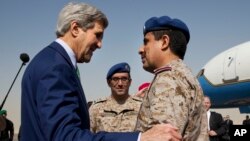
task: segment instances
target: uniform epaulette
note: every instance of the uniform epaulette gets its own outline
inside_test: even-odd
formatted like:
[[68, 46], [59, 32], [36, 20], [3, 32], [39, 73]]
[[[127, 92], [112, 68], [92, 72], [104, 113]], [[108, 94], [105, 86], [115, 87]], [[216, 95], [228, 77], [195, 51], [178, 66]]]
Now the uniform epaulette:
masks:
[[107, 101], [107, 98], [100, 98], [98, 99], [94, 101], [93, 100], [93, 105], [99, 103], [101, 103]]
[[155, 75], [156, 74], [166, 71], [171, 71], [173, 69], [169, 66], [164, 66], [166, 67], [162, 67], [154, 70]]
[[136, 96], [131, 96], [132, 99], [139, 102], [142, 102], [143, 98]]

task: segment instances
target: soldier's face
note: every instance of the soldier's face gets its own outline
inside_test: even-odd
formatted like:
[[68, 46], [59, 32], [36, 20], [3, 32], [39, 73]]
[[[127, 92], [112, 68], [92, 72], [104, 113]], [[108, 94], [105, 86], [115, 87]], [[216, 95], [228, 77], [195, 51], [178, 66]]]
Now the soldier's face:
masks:
[[122, 73], [115, 73], [108, 82], [109, 85], [111, 89], [112, 95], [117, 96], [121, 96], [128, 95], [129, 89], [131, 82], [131, 80], [129, 74], [125, 72], [120, 72]]
[[146, 34], [144, 38], [144, 43], [139, 49], [139, 53], [141, 56], [142, 63], [145, 70], [151, 72], [152, 74], [157, 67], [158, 69], [158, 66], [157, 66], [161, 59], [160, 56], [161, 48], [160, 50], [161, 42], [156, 40], [155, 39], [154, 35], [150, 32]]

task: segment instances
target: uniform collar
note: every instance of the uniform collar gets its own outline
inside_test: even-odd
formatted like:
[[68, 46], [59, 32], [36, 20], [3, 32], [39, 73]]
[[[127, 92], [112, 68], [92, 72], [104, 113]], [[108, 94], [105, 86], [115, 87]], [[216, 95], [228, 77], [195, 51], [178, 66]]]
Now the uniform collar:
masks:
[[168, 64], [162, 67], [155, 69], [154, 72], [156, 74], [158, 74], [165, 71], [170, 71], [175, 68], [177, 67], [175, 66], [179, 66], [177, 65], [182, 63], [182, 60], [180, 59], [176, 59], [178, 60], [173, 60]]
[[154, 70], [154, 73], [157, 74], [158, 74], [165, 71], [171, 71], [173, 69], [169, 66], [167, 65], [163, 67], [161, 67], [159, 68]]

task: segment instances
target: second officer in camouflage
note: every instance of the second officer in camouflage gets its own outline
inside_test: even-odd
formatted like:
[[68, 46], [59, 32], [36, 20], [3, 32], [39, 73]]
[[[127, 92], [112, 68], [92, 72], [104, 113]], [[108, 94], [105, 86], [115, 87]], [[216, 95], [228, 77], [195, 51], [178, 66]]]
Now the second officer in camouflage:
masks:
[[126, 63], [120, 63], [111, 67], [107, 75], [107, 82], [111, 90], [111, 95], [107, 98], [95, 101], [89, 110], [90, 116], [91, 131], [96, 132], [100, 131], [117, 132], [126, 132], [134, 130], [138, 113], [141, 103], [141, 99], [137, 97], [133, 97], [129, 95], [129, 89], [132, 80], [130, 76], [130, 66]]

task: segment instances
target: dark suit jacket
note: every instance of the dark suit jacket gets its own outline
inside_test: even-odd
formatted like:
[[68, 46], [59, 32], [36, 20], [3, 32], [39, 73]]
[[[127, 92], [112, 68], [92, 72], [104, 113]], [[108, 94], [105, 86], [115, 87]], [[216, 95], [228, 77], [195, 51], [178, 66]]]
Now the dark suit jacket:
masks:
[[131, 133], [111, 133], [101, 132], [96, 134], [92, 134], [89, 129], [90, 127], [88, 108], [83, 90], [74, 67], [71, 62], [69, 57], [63, 47], [56, 42], [55, 41], [36, 55], [27, 68], [23, 76], [22, 83], [21, 113], [21, 141], [112, 141], [136, 141], [138, 137], [139, 132]]
[[242, 124], [245, 125], [250, 125], [250, 119], [247, 119], [243, 120]]
[[210, 130], [214, 130], [217, 134], [217, 136], [211, 137], [210, 135], [209, 139], [210, 137], [210, 141], [220, 141], [223, 134], [224, 135], [226, 132], [226, 128], [223, 122], [223, 119], [221, 114], [215, 112], [211, 112], [210, 118], [209, 121]]
[[233, 125], [233, 121], [229, 119], [227, 120], [225, 120], [224, 123], [229, 126], [232, 125]]

